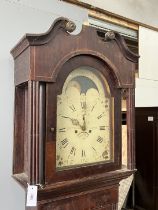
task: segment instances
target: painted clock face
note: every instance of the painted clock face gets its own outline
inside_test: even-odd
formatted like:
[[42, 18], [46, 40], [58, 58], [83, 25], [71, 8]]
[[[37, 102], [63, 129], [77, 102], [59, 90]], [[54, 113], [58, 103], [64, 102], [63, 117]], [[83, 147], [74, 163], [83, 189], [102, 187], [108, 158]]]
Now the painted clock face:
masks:
[[107, 82], [100, 73], [100, 72], [94, 69], [87, 67], [83, 67], [74, 70], [69, 74], [65, 82], [62, 90], [62, 94], [57, 96], [57, 129], [56, 134], [57, 138], [56, 145], [56, 166], [57, 170], [61, 170], [78, 167], [113, 161], [113, 99], [110, 95], [110, 91]]

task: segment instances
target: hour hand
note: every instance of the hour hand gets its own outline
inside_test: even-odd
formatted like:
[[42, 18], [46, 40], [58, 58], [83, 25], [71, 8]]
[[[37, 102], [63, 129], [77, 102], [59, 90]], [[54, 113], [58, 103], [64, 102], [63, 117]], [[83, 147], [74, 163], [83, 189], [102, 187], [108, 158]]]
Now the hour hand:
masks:
[[65, 116], [61, 116], [64, 118], [66, 118], [70, 119], [73, 125], [79, 125], [81, 128], [81, 126], [78, 120], [76, 119]]
[[85, 117], [85, 113], [83, 116], [83, 126], [81, 127], [84, 132], [86, 129], [86, 124]]
[[73, 125], [79, 125], [80, 127], [80, 124], [78, 120], [76, 119], [71, 119]]

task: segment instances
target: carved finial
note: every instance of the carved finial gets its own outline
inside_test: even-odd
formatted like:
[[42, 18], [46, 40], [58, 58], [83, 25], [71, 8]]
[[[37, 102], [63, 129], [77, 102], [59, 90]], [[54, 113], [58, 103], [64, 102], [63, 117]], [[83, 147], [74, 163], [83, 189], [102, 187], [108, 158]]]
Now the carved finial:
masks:
[[68, 21], [65, 26], [66, 31], [70, 32], [69, 33], [73, 32], [76, 28], [76, 26], [74, 22], [70, 21]]
[[112, 31], [108, 31], [105, 35], [105, 41], [109, 41], [115, 39], [115, 33]]

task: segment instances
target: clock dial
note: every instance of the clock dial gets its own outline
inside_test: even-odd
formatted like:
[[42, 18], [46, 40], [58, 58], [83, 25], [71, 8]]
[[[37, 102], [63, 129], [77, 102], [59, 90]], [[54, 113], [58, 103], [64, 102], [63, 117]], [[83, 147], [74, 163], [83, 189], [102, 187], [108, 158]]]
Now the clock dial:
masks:
[[107, 162], [112, 161], [113, 157], [113, 146], [112, 123], [113, 103], [113, 99], [110, 95], [109, 87], [108, 87], [107, 83], [100, 73], [97, 70], [85, 68], [81, 68], [75, 70], [70, 73], [65, 82], [62, 90], [62, 94], [57, 96], [57, 130], [56, 137], [57, 135], [56, 150], [56, 166], [58, 170], [63, 170], [67, 168], [71, 168], [76, 167], [83, 165], [88, 165]]

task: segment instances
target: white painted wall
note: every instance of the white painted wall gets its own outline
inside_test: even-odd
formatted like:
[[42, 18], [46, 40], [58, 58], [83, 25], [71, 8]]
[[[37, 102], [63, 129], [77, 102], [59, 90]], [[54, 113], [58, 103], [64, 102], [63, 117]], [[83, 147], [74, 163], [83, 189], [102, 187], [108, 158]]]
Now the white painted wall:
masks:
[[11, 178], [12, 172], [12, 159], [13, 137], [13, 121], [14, 87], [14, 79], [13, 71], [14, 73], [13, 59], [10, 53], [11, 48], [14, 46], [25, 33], [42, 33], [48, 30], [54, 19], [60, 16], [64, 16], [70, 18], [75, 21], [78, 27], [78, 31], [80, 31], [83, 20], [87, 20], [87, 14], [86, 10], [81, 9], [71, 5], [55, 0], [44, 0], [46, 1], [38, 0], [18, 1], [4, 0], [0, 0], [0, 74], [1, 72], [0, 81], [0, 207], [1, 210], [25, 210], [25, 194], [23, 189]]
[[93, 7], [97, 7], [110, 12], [114, 14], [116, 14], [129, 19], [134, 20], [141, 23], [155, 27], [158, 27], [158, 15], [157, 11], [158, 5], [158, 1], [156, 0], [116, 0], [103, 0], [78, 0], [79, 2], [83, 2], [92, 5]]
[[157, 95], [158, 91], [158, 55], [158, 32], [157, 32], [143, 27], [139, 27], [139, 52], [140, 56], [139, 63], [139, 79], [136, 80], [136, 106], [139, 107], [150, 107], [157, 106], [158, 108], [158, 99]]
[[141, 56], [139, 60], [139, 77], [142, 79], [146, 79], [151, 80], [158, 81], [158, 57], [158, 32], [140, 26], [139, 29], [139, 52]]
[[149, 80], [145, 79], [136, 79], [136, 94], [135, 101], [136, 107], [158, 107], [158, 81]]

